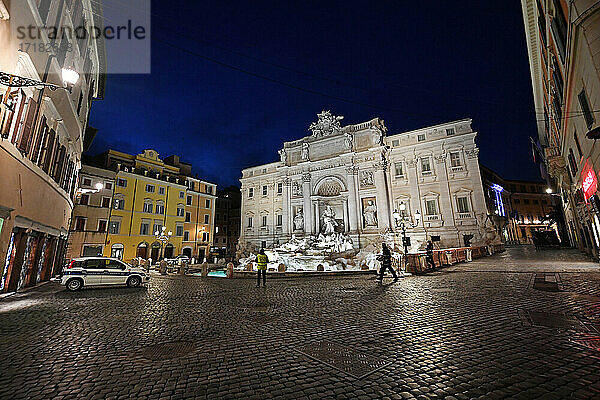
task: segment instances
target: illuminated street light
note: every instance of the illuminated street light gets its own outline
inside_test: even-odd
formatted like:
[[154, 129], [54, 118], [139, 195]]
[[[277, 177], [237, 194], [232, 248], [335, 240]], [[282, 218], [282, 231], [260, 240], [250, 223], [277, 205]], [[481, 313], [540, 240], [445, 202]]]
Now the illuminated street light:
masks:
[[419, 210], [416, 211], [414, 216], [415, 220], [414, 224], [409, 220], [406, 219], [405, 213], [406, 209], [406, 205], [402, 201], [398, 207], [401, 212], [399, 216], [397, 211], [394, 212], [394, 219], [397, 227], [399, 227], [402, 231], [402, 241], [404, 248], [404, 257], [405, 271], [407, 266], [408, 242], [406, 234], [406, 228], [408, 224], [412, 229], [419, 225], [421, 217]]
[[62, 71], [62, 78], [64, 83], [68, 86], [74, 86], [79, 80], [80, 76], [78, 72], [70, 68], [63, 68]]
[[552, 194], [553, 192], [553, 190], [552, 189], [548, 187], [546, 190], [547, 195], [548, 194]]
[[63, 82], [66, 86], [61, 86], [37, 80], [16, 75], [0, 72], [0, 84], [9, 87], [42, 87], [48, 88], [53, 91], [60, 89], [70, 90], [79, 80], [80, 76], [78, 72], [70, 68], [62, 68], [62, 78]]

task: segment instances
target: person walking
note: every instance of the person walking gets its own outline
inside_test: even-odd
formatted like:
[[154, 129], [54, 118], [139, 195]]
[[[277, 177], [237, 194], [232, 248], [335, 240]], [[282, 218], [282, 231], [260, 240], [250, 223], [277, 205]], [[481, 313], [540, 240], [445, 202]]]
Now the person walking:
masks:
[[433, 245], [431, 240], [430, 239], [427, 243], [426, 250], [426, 262], [429, 268], [431, 269], [435, 269], [435, 264], [433, 256]]
[[387, 243], [382, 243], [382, 255], [380, 256], [381, 266], [379, 273], [378, 282], [382, 282], [385, 271], [388, 269], [390, 270], [394, 278], [394, 282], [398, 282], [398, 277], [396, 273], [391, 264], [391, 253], [389, 249], [386, 244]]
[[264, 249], [261, 249], [258, 254], [257, 257], [257, 287], [260, 287], [261, 275], [262, 273], [263, 287], [266, 286], [266, 273], [267, 267], [269, 260], [266, 254], [265, 253]]

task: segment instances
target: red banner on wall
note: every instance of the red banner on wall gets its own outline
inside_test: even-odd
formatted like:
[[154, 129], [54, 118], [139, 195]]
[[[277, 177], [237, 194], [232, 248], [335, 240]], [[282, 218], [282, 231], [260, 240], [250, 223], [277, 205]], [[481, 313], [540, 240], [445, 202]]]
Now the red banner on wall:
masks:
[[597, 176], [590, 163], [586, 159], [586, 162], [582, 171], [582, 187], [584, 194], [585, 202], [586, 201], [597, 192], [598, 186]]

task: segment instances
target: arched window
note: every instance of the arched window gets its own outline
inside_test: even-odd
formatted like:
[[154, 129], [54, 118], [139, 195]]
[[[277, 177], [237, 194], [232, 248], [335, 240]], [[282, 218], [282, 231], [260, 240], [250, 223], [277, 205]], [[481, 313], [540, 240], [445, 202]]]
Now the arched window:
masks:
[[156, 214], [159, 214], [164, 215], [165, 213], [165, 209], [164, 202], [160, 200], [156, 202]]
[[143, 208], [143, 212], [150, 213], [152, 213], [153, 209], [153, 203], [151, 199], [145, 199], [144, 201]]

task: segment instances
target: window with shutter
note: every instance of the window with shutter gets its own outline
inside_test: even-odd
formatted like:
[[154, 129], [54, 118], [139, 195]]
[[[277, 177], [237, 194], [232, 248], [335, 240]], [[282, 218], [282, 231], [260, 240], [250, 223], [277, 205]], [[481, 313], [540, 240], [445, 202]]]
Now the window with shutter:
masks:
[[42, 116], [37, 134], [34, 147], [30, 157], [31, 161], [36, 164], [38, 163], [40, 157], [41, 149], [42, 145], [47, 134], [48, 129], [46, 117]]
[[56, 167], [56, 171], [54, 177], [55, 182], [60, 185], [60, 183], [62, 180], [62, 176], [64, 172], [64, 162], [65, 158], [66, 150], [65, 146], [60, 146], [60, 148], [57, 162]]
[[33, 127], [34, 118], [37, 110], [37, 103], [34, 99], [29, 99], [27, 111], [21, 136], [18, 146], [19, 150], [25, 155], [29, 150]]
[[578, 95], [578, 99], [580, 104], [581, 109], [583, 113], [586, 124], [588, 129], [591, 129], [593, 124], [595, 120], [588, 100], [587, 95], [584, 88]]
[[[23, 91], [20, 91], [19, 97], [19, 101], [18, 110], [16, 115], [16, 119], [14, 122], [14, 127], [12, 131], [12, 136], [11, 141], [14, 145], [15, 144], [18, 138], [21, 119], [25, 107], [26, 97]], [[9, 134], [10, 136], [10, 131]]]
[[48, 173], [50, 166], [51, 161], [54, 148], [54, 142], [56, 133], [52, 128], [49, 132], [48, 140], [45, 147], [43, 149], [44, 157], [43, 166], [43, 170], [47, 173]]

